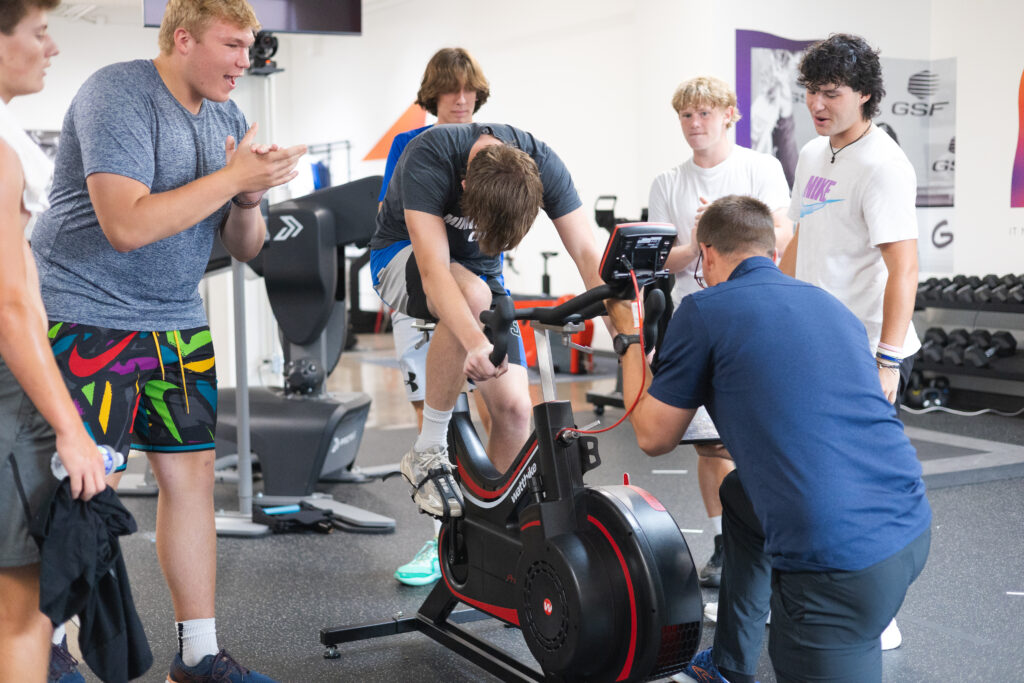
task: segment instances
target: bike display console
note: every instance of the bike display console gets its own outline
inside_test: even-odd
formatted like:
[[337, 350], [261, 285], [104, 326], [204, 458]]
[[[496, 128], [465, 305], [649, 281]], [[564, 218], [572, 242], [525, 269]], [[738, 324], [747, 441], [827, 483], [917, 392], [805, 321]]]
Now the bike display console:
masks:
[[641, 287], [659, 277], [666, 277], [671, 274], [665, 268], [665, 263], [677, 235], [676, 228], [670, 224], [658, 223], [628, 223], [617, 225], [611, 235], [601, 262], [600, 271], [601, 277], [606, 283], [613, 284], [622, 280], [631, 281], [630, 271], [634, 271]]
[[[418, 630], [505, 681], [639, 681], [666, 677], [683, 670], [699, 646], [702, 625], [702, 597], [692, 556], [674, 518], [652, 494], [634, 485], [592, 486], [584, 484], [583, 475], [601, 464], [596, 437], [576, 432], [571, 403], [549, 400], [534, 407], [535, 429], [506, 473], [498, 473], [491, 464], [474, 429], [463, 396], [449, 427], [448, 448], [464, 499], [464, 516], [444, 520], [438, 542], [442, 576], [415, 617], [321, 630], [320, 639], [333, 657], [340, 643]], [[609, 241], [604, 260], [610, 281], [557, 307], [515, 310], [508, 301], [481, 315], [497, 349], [504, 348], [512, 319], [538, 321], [537, 327], [569, 324], [604, 313], [603, 299], [628, 296], [621, 274], [643, 263], [644, 279], [654, 279], [662, 269], [672, 239], [663, 226], [638, 226]], [[518, 628], [542, 671], [538, 671], [458, 627], [458, 623], [488, 615]], [[476, 609], [453, 612], [459, 601]]]

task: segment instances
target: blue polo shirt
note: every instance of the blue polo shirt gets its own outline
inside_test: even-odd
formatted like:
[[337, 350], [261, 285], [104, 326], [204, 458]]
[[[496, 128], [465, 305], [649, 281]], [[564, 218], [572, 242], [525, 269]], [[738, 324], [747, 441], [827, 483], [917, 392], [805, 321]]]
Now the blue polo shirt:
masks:
[[766, 535], [766, 549], [776, 570], [816, 572], [863, 569], [895, 554], [927, 529], [932, 517], [915, 451], [880, 387], [877, 369], [862, 323], [839, 301], [822, 289], [783, 275], [767, 257], [750, 257], [737, 266], [727, 281], [684, 298], [667, 327], [657, 374], [648, 393], [668, 405], [692, 409], [705, 404], [731, 456]]

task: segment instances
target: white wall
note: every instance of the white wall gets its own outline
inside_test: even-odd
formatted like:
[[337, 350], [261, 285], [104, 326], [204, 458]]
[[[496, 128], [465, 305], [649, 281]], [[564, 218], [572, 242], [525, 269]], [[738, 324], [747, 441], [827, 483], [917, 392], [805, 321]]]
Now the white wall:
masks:
[[1010, 179], [1018, 132], [1018, 89], [1024, 64], [1024, 50], [1021, 45], [1021, 28], [1024, 24], [1024, 3], [1011, 0], [981, 0], [970, 3], [934, 0], [931, 32], [933, 57], [955, 56], [957, 60], [956, 214], [955, 272], [972, 274], [1024, 272], [1024, 209], [1010, 209]]
[[[439, 46], [463, 45], [477, 56], [492, 84], [492, 97], [476, 119], [508, 122], [530, 130], [558, 151], [572, 172], [588, 212], [599, 194], [619, 195], [618, 215], [635, 218], [646, 203], [651, 178], [689, 156], [669, 101], [678, 81], [709, 72], [732, 82], [735, 72], [735, 31], [743, 27], [795, 39], [812, 39], [836, 31], [860, 33], [892, 57], [958, 58], [957, 186], [955, 268], [959, 273], [1024, 271], [1024, 211], [1009, 209], [1009, 179], [1018, 126], [1016, 99], [1024, 55], [1019, 46], [1019, 27], [1024, 24], [1024, 4], [1013, 0], [980, 0], [969, 4], [952, 0], [778, 1], [735, 0], [730, 3], [660, 0], [521, 1], [512, 6], [492, 0], [438, 0], [428, 3], [405, 0], [365, 2], [362, 37], [281, 35], [277, 60], [287, 71], [274, 76], [276, 140], [284, 143], [352, 140], [354, 178], [383, 172], [383, 163], [359, 161], [414, 98], [426, 60]], [[156, 30], [113, 25], [95, 26], [55, 19], [52, 30], [64, 50], [52, 67], [45, 93], [16, 103], [15, 108], [27, 127], [56, 128], [77, 85], [93, 70], [110, 61], [155, 55]], [[543, 218], [520, 247], [510, 285], [517, 291], [539, 290], [541, 261], [536, 252], [558, 246], [553, 228]], [[580, 280], [566, 255], [550, 261], [554, 292], [578, 291]], [[260, 117], [261, 82], [254, 77], [243, 79], [237, 98], [252, 120]], [[223, 301], [228, 278], [221, 279], [210, 298]], [[595, 227], [594, 234], [603, 245], [605, 234]]]

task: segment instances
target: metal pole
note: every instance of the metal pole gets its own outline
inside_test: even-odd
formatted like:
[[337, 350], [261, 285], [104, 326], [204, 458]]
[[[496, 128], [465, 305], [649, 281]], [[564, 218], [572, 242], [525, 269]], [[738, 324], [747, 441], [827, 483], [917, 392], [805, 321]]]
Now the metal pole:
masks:
[[248, 378], [248, 360], [246, 338], [247, 334], [246, 327], [244, 263], [232, 258], [232, 274], [235, 334], [236, 382], [237, 438], [239, 513], [250, 517], [252, 513], [252, 474]]

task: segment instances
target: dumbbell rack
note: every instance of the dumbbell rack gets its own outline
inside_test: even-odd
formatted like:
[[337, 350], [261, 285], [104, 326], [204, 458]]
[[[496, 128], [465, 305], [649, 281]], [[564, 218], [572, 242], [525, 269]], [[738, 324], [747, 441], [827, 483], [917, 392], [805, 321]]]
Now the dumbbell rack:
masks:
[[[931, 362], [921, 359], [915, 360], [914, 368], [922, 371], [950, 375], [973, 376], [994, 379], [1024, 382], [1024, 349], [1019, 347], [1013, 356], [994, 359], [989, 367], [979, 368], [967, 364], [961, 365]], [[918, 310], [926, 308], [974, 311], [980, 313], [1007, 313], [1024, 315], [1024, 304], [1004, 302], [971, 302], [928, 299], [924, 301], [918, 300]]]

